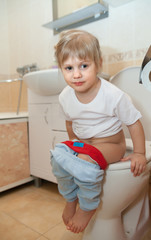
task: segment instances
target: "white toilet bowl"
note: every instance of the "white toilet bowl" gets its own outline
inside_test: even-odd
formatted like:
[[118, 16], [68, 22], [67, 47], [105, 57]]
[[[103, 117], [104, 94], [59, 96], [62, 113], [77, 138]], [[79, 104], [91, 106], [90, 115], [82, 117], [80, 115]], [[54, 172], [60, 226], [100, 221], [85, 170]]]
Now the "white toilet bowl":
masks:
[[[107, 169], [103, 183], [103, 191], [101, 197], [102, 202], [96, 214], [89, 224], [84, 233], [83, 240], [122, 240], [126, 239], [135, 240], [140, 240], [143, 235], [147, 229], [150, 222], [149, 205], [148, 188], [149, 190], [149, 181], [151, 166], [151, 142], [146, 142], [147, 148], [147, 155], [148, 163], [145, 172], [138, 177], [134, 177], [130, 169], [130, 161], [111, 164]], [[132, 145], [131, 140], [127, 139], [127, 155], [132, 149]]]
[[[94, 217], [90, 222], [85, 231], [82, 240], [123, 240], [127, 239], [132, 240], [141, 240], [150, 223], [149, 198], [148, 189], [149, 191], [149, 182], [151, 167], [151, 112], [147, 104], [151, 105], [151, 92], [148, 92], [143, 86], [139, 84], [140, 67], [131, 67], [131, 68], [125, 69], [119, 73], [112, 79], [114, 84], [116, 85], [128, 94], [134, 101], [135, 106], [140, 110], [143, 116], [142, 121], [144, 127], [146, 139], [146, 156], [148, 161], [146, 169], [140, 176], [134, 177], [130, 169], [131, 161], [110, 164], [106, 171], [103, 183], [103, 191], [101, 195], [101, 199], [102, 201]], [[133, 146], [127, 130], [125, 129], [127, 151], [126, 155], [133, 151]]]

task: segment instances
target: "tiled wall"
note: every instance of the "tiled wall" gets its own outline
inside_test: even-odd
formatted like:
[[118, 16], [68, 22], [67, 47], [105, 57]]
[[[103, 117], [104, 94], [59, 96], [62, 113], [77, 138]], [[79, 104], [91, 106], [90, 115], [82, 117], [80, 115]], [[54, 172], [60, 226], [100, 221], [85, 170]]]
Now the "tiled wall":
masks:
[[[8, 82], [0, 83], [0, 112], [17, 112], [19, 96], [20, 86], [20, 81], [15, 81], [17, 82]], [[27, 104], [27, 88], [24, 82], [22, 82], [22, 87], [21, 96], [19, 112], [20, 111], [24, 112], [28, 111]], [[0, 80], [9, 79], [11, 78], [3, 75], [0, 75]]]
[[[123, 69], [127, 67], [134, 66], [141, 66], [144, 57], [147, 51], [147, 48], [143, 48], [145, 49], [140, 49], [135, 51], [131, 51], [125, 52], [109, 55], [103, 55], [103, 72], [111, 76], [115, 75], [118, 72]], [[17, 82], [7, 83], [0, 83], [0, 112], [16, 112], [18, 104], [19, 91], [20, 87], [20, 83], [18, 80]], [[24, 82], [23, 82], [22, 86], [22, 90], [20, 106], [20, 111], [28, 111], [28, 107], [27, 101], [28, 103], [27, 96], [27, 88]], [[2, 75], [0, 75], [0, 80], [4, 79], [8, 79], [9, 77]]]
[[[51, 10], [51, 0], [47, 0], [43, 1], [39, 0], [14, 0], [10, 1], [6, 0], [2, 0], [0, 3], [0, 27], [1, 31], [0, 36], [0, 80], [18, 78], [19, 76], [16, 71], [17, 68], [28, 64], [37, 63], [39, 69], [49, 68], [52, 64], [52, 52], [50, 46], [51, 44], [54, 45], [50, 39], [53, 34], [48, 28], [48, 30], [41, 26], [51, 20], [52, 11]], [[18, 103], [18, 99], [20, 83], [19, 82], [7, 83], [0, 83], [0, 112], [16, 112]], [[27, 111], [27, 89], [25, 84], [23, 83], [21, 99], [20, 111]]]
[[[127, 67], [134, 66], [140, 66], [147, 50], [148, 49], [141, 49], [137, 58], [132, 59], [132, 52], [126, 53], [128, 52], [115, 54], [113, 55], [103, 56], [103, 72], [111, 76], [115, 75], [118, 72], [123, 69]], [[0, 83], [0, 112], [15, 112], [17, 111], [19, 95], [20, 87], [20, 81], [15, 81], [17, 82], [13, 82], [7, 83], [9, 82], [4, 83]], [[28, 111], [28, 104], [27, 89], [26, 85], [23, 81], [22, 84], [22, 90], [20, 106], [20, 111]], [[2, 75], [0, 75], [0, 80], [3, 80], [5, 77]]]
[[[51, 21], [52, 21], [52, 0], [47, 0], [43, 1], [39, 0], [15, 0], [11, 1], [3, 0], [0, 4], [0, 18], [1, 40], [0, 51], [1, 55], [0, 68], [0, 79], [3, 79], [7, 74], [13, 76], [16, 72], [16, 68], [27, 64], [36, 63], [40, 69], [47, 69], [56, 64], [54, 61], [54, 46], [59, 39], [59, 35], [53, 35], [53, 30], [42, 27], [42, 25]], [[99, 39], [103, 56], [103, 72], [111, 76], [114, 75], [123, 68], [131, 66], [140, 66], [142, 62], [147, 50], [150, 46], [151, 32], [148, 25], [151, 21], [151, 13], [150, 15], [151, 4], [151, 0], [134, 0], [129, 3], [118, 7], [113, 7], [109, 6], [109, 17], [80, 27], [78, 28], [88, 31], [93, 34]], [[0, 112], [16, 111], [18, 98], [19, 86], [19, 82], [13, 83], [0, 83]], [[23, 85], [21, 104], [21, 111], [27, 111], [27, 93], [26, 86]]]
[[103, 56], [103, 71], [111, 76], [115, 75], [116, 73], [125, 68], [133, 66], [141, 66], [142, 62], [147, 51], [147, 48], [142, 48], [144, 49], [139, 49], [135, 51], [131, 51], [114, 54], [105, 56]]

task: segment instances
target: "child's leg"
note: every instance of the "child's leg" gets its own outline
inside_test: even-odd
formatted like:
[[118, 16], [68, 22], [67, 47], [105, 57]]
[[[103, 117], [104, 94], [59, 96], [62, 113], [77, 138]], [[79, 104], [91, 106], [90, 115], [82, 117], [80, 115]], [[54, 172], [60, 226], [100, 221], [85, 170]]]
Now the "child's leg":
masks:
[[[92, 185], [97, 182], [101, 182], [103, 177], [104, 171], [100, 169], [100, 166], [96, 164], [91, 162], [91, 160], [88, 155], [86, 156], [81, 154], [81, 158], [87, 158], [82, 160], [78, 157], [74, 156], [75, 152], [65, 145], [63, 144], [58, 144], [54, 151], [51, 151], [53, 156], [52, 159], [53, 174], [57, 177], [58, 181], [58, 185], [60, 193], [67, 199], [67, 203], [64, 210], [63, 215], [63, 219], [66, 225], [67, 223], [69, 229], [71, 225], [71, 231], [78, 232], [84, 230], [90, 220], [96, 209], [100, 201], [99, 197], [100, 195], [101, 187], [98, 192], [95, 190], [90, 199], [89, 196], [85, 196], [85, 192], [80, 195], [80, 190], [78, 196], [80, 204], [80, 208], [75, 214], [77, 192], [79, 189], [79, 185], [82, 190], [82, 184], [83, 182], [91, 186], [86, 193], [92, 192]], [[82, 198], [87, 199], [85, 200], [82, 208]], [[84, 186], [83, 190], [87, 189], [87, 186]], [[75, 213], [74, 217], [70, 220], [74, 213]], [[76, 178], [79, 184], [75, 181]], [[88, 204], [84, 204], [88, 201]], [[97, 203], [95, 202], [97, 198]], [[89, 205], [91, 206], [89, 209]], [[80, 222], [80, 224], [77, 223]], [[70, 186], [71, 183], [71, 188]], [[71, 203], [68, 202], [73, 202]]]
[[66, 202], [66, 203], [62, 216], [63, 220], [65, 224], [65, 225], [69, 224], [70, 221], [75, 214], [76, 210], [77, 202], [78, 204], [78, 199], [75, 200], [71, 202]]
[[60, 193], [66, 200], [67, 201], [62, 216], [64, 223], [67, 225], [69, 221], [74, 215], [76, 210], [77, 200], [77, 193], [78, 187], [74, 182], [74, 178], [57, 163], [53, 157], [51, 157], [51, 162], [53, 174], [54, 174], [57, 180], [58, 185], [58, 189]]
[[[73, 231], [71, 232], [77, 233], [81, 232], [85, 229], [95, 212], [95, 210], [93, 210], [87, 211], [81, 208], [79, 208], [73, 217], [69, 222], [67, 228], [67, 229]], [[125, 145], [116, 144], [104, 143], [103, 144], [95, 145], [95, 147], [101, 151], [108, 163], [115, 162], [119, 161], [121, 157], [122, 157], [125, 151]], [[86, 201], [88, 205], [88, 199], [91, 199], [93, 204], [95, 205], [95, 203], [94, 199], [98, 201], [96, 197], [95, 198], [95, 193], [93, 196], [93, 191], [94, 189], [94, 193], [97, 188], [99, 191], [99, 187], [101, 187], [101, 182], [102, 181], [100, 178], [100, 182], [98, 186], [97, 182], [96, 180], [96, 185], [88, 185], [91, 187], [87, 189], [88, 188], [81, 183], [80, 184], [76, 182], [77, 185], [79, 185], [78, 195], [79, 199], [81, 202], [80, 206], [86, 206], [86, 204], [84, 204], [84, 201]], [[87, 155], [83, 154], [78, 154], [78, 157], [88, 162], [94, 163], [92, 159]], [[86, 192], [83, 192], [83, 188], [84, 190]]]
[[84, 231], [84, 230], [87, 226], [89, 222], [94, 214], [96, 210], [95, 208], [95, 210], [87, 211], [83, 210], [79, 207], [72, 219], [71, 218], [67, 225], [67, 229], [74, 233], [79, 233], [83, 231]]
[[[80, 175], [76, 178], [74, 178], [75, 183], [79, 186], [78, 192], [77, 193], [79, 201], [80, 206], [73, 217], [69, 222], [67, 225], [67, 229], [75, 233], [77, 233], [81, 232], [85, 229], [96, 210], [100, 202], [101, 184], [104, 175], [104, 171], [100, 169], [99, 165], [96, 165], [91, 158], [89, 162], [89, 159], [89, 158], [86, 160], [87, 159], [85, 158], [90, 156], [84, 156], [84, 160], [85, 159], [88, 163], [84, 163], [85, 165], [85, 169], [83, 166], [83, 172], [81, 176]], [[88, 171], [90, 174], [90, 179], [88, 179]], [[79, 154], [81, 158], [82, 156], [81, 155]], [[91, 160], [92, 162], [91, 164], [90, 162]], [[87, 174], [84, 173], [86, 172]]]

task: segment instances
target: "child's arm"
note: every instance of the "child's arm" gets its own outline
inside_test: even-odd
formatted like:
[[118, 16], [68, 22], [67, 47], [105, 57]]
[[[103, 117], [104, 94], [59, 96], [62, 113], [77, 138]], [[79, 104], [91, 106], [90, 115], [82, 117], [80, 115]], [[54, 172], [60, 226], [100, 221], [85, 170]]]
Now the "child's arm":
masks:
[[134, 176], [138, 176], [145, 170], [147, 159], [146, 161], [145, 152], [145, 137], [143, 128], [141, 123], [139, 120], [134, 123], [134, 124], [128, 126], [129, 131], [132, 139], [133, 145], [133, 154], [131, 154], [128, 156], [120, 160], [123, 161], [131, 160], [131, 171], [132, 171]]
[[74, 133], [72, 127], [72, 121], [66, 121], [66, 127], [69, 138], [69, 140], [71, 140], [78, 139], [76, 135]]

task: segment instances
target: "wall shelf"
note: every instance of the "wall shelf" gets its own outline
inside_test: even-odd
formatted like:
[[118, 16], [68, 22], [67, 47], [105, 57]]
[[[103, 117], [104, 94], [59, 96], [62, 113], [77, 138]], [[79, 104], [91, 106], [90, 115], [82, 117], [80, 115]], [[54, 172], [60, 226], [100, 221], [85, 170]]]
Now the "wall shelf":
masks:
[[58, 19], [45, 24], [42, 26], [54, 30], [54, 33], [58, 33], [64, 30], [74, 28], [82, 25], [87, 24], [91, 22], [97, 21], [104, 18], [108, 17], [108, 8], [106, 4], [103, 4], [98, 3], [82, 8], [66, 16], [62, 17]]

